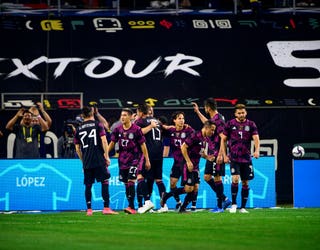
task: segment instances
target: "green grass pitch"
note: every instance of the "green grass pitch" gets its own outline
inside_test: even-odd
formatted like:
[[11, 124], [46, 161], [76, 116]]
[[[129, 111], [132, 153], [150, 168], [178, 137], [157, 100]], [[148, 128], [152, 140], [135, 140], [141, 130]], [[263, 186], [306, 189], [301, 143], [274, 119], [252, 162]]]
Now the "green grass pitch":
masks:
[[183, 214], [172, 212], [162, 214], [150, 213], [146, 214], [128, 215], [122, 212], [118, 215], [102, 215], [101, 211], [97, 211], [90, 217], [86, 216], [84, 212], [70, 212], [27, 214], [23, 213], [13, 214], [0, 214], [0, 249], [84, 249], [95, 250], [99, 249], [132, 250], [156, 249], [163, 250], [192, 250], [219, 249], [251, 250], [268, 249], [272, 250], [283, 249], [297, 250], [320, 249], [320, 208], [304, 209], [283, 208], [281, 209], [249, 209], [250, 214], [231, 214], [227, 211], [220, 214], [213, 214], [206, 210], [193, 213]]

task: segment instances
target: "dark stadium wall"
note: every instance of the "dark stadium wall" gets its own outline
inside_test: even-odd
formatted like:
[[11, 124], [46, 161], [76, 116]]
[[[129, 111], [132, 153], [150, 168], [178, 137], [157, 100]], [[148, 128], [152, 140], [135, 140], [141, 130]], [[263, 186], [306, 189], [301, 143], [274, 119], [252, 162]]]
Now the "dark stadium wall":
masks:
[[[308, 15], [266, 15], [256, 19], [249, 16], [215, 15], [186, 15], [96, 16], [75, 15], [65, 16], [55, 16], [27, 15], [3, 17], [0, 22], [1, 41], [0, 54], [0, 67], [1, 117], [0, 128], [7, 136], [8, 132], [4, 128], [6, 123], [16, 112], [19, 107], [31, 105], [43, 98], [46, 109], [54, 119], [52, 129], [60, 137], [63, 121], [74, 118], [79, 112], [80, 105], [96, 102], [101, 112], [108, 120], [116, 120], [122, 107], [133, 106], [138, 103], [147, 102], [153, 105], [157, 116], [164, 115], [168, 117], [175, 110], [182, 109], [187, 113], [187, 122], [198, 129], [200, 124], [191, 107], [191, 102], [196, 101], [202, 106], [203, 100], [209, 96], [217, 99], [219, 108], [227, 120], [233, 117], [232, 105], [241, 102], [248, 106], [248, 118], [257, 122], [261, 139], [278, 139], [278, 167], [276, 173], [277, 202], [292, 202], [292, 162], [291, 149], [294, 144], [320, 142], [320, 136], [317, 123], [320, 105], [320, 69], [319, 65], [320, 51], [320, 36], [319, 27], [314, 25], [313, 20], [320, 20], [318, 15], [309, 13]], [[6, 136], [0, 139], [1, 147], [1, 158], [6, 158]], [[307, 149], [315, 151], [319, 155], [319, 149]]]

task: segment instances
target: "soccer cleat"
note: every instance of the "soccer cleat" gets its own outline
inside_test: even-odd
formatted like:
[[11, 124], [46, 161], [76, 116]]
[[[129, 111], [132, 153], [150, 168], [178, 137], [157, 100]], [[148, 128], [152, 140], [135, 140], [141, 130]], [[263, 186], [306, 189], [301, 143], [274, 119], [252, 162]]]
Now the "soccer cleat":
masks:
[[250, 213], [244, 208], [242, 208], [238, 211], [241, 213]]
[[141, 213], [145, 213], [154, 208], [154, 207], [153, 203], [149, 200], [146, 200], [144, 205], [138, 209], [138, 213], [143, 214]]
[[230, 213], [236, 213], [237, 209], [237, 205], [235, 204], [233, 204], [229, 210]]
[[167, 205], [166, 204], [158, 210], [158, 213], [165, 213], [169, 211], [167, 210], [169, 210]]
[[86, 215], [88, 216], [92, 216], [93, 214], [93, 210], [91, 209], [87, 209]]
[[192, 212], [196, 212], [196, 207], [195, 206], [191, 206], [190, 212], [191, 211]]
[[190, 213], [185, 209], [187, 208], [184, 208], [181, 206], [178, 212], [181, 213]]
[[227, 198], [222, 202], [222, 207], [224, 210], [230, 206], [232, 202]]
[[111, 209], [107, 207], [105, 207], [102, 212], [104, 215], [116, 215], [120, 213], [114, 211]]
[[215, 213], [222, 213], [225, 211], [221, 208], [217, 208], [219, 207], [209, 210], [210, 212]]
[[135, 214], [138, 212], [136, 210], [130, 207], [128, 207], [124, 209], [124, 212], [128, 214]]
[[176, 203], [176, 205], [175, 210], [178, 211], [179, 211], [180, 207], [182, 206], [182, 202], [180, 201]]

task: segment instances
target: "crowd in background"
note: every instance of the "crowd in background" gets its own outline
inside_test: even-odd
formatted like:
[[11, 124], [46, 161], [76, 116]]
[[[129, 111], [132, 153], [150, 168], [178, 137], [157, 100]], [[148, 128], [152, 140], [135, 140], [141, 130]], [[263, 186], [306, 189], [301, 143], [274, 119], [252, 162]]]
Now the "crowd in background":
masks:
[[[19, 0], [11, 2], [7, 1], [4, 3], [0, 4], [0, 9], [3, 10], [10, 8], [21, 8], [48, 9], [52, 8], [73, 9], [97, 9], [101, 8], [114, 9], [119, 8], [132, 10], [139, 9], [155, 9], [178, 8], [207, 9], [207, 8], [227, 10], [225, 9], [233, 10], [235, 2], [232, 0], [58, 0], [50, 1]], [[320, 7], [320, 0], [299, 0], [295, 1], [289, 0], [238, 0], [236, 3], [239, 9], [247, 9], [260, 7], [264, 9], [273, 8], [307, 7]]]

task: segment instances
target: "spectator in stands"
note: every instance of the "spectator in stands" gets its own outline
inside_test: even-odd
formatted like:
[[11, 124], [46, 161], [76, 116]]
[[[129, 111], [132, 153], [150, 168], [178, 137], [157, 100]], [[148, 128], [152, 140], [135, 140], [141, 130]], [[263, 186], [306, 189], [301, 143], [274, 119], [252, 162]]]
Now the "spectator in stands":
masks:
[[[176, 0], [172, 0], [168, 1], [166, 0], [160, 0], [162, 1], [156, 0], [158, 1], [151, 1], [150, 6], [153, 8], [163, 8], [174, 7], [176, 4]], [[179, 6], [183, 8], [186, 8], [191, 7], [191, 3], [190, 0], [178, 0]]]
[[154, 8], [165, 8], [169, 6], [170, 5], [170, 1], [151, 1], [150, 4], [151, 7]]
[[[36, 104], [37, 105], [32, 107], [28, 110], [33, 114], [32, 117], [32, 123], [33, 125], [37, 124], [40, 125], [39, 118], [38, 120], [38, 115], [42, 114], [43, 120], [47, 123], [48, 129], [49, 130], [52, 124], [52, 120], [50, 116], [45, 110], [43, 105], [41, 102], [37, 102]], [[46, 158], [46, 151], [47, 153], [46, 146], [44, 141], [46, 130], [45, 132], [41, 132], [39, 136], [38, 135], [38, 139], [40, 155], [41, 158]]]
[[[32, 113], [28, 110], [21, 108], [11, 120], [10, 119], [5, 128], [14, 132], [16, 136], [15, 143], [14, 149], [15, 147], [15, 151], [14, 158], [39, 158], [40, 156], [38, 145], [38, 140], [40, 133], [48, 130], [48, 126], [47, 122], [43, 119], [39, 113], [38, 109], [33, 109], [39, 121], [39, 124], [32, 124]], [[21, 119], [22, 118], [21, 122], [17, 122]]]

